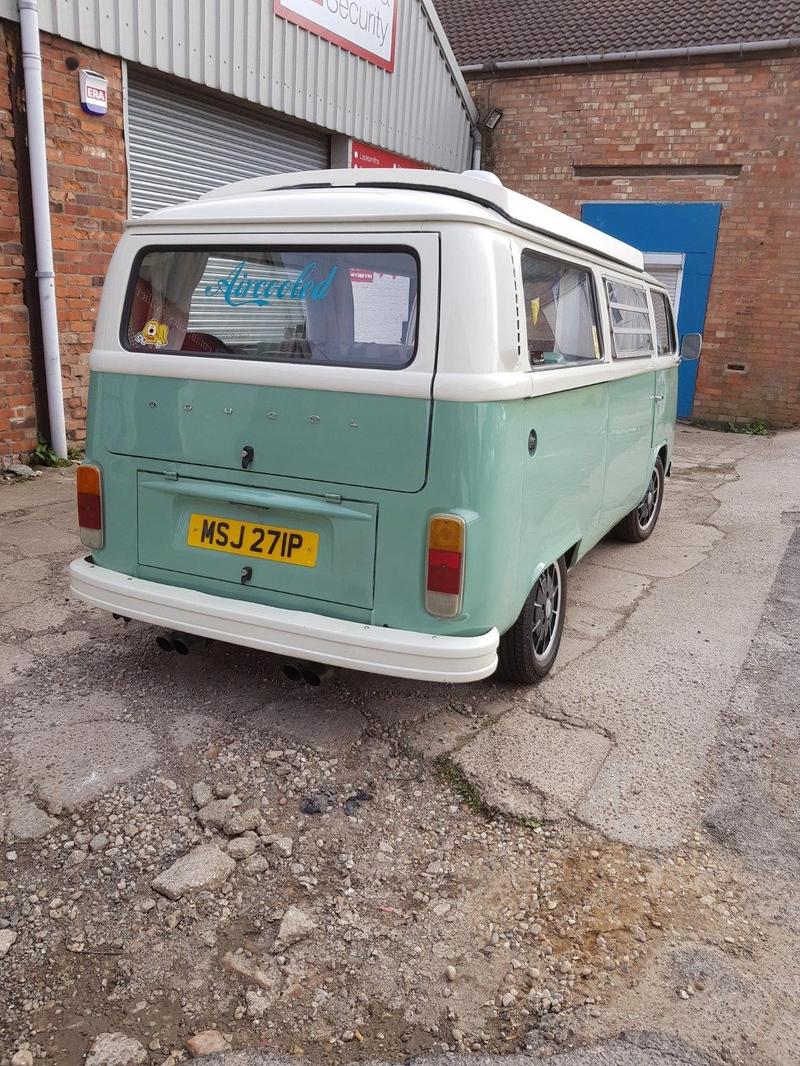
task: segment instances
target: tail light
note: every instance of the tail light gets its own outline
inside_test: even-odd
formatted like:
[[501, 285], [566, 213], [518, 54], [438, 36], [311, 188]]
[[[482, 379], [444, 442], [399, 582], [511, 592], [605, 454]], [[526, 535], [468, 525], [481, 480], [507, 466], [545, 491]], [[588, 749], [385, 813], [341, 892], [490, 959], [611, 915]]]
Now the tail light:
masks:
[[102, 481], [100, 467], [86, 464], [77, 468], [77, 498], [78, 518], [81, 542], [86, 546], [95, 549], [102, 548], [104, 543], [103, 524]]
[[461, 612], [463, 593], [465, 535], [465, 520], [459, 516], [440, 514], [431, 516], [429, 522], [427, 544], [427, 569], [425, 595], [425, 607], [430, 614], [448, 618], [457, 616]]

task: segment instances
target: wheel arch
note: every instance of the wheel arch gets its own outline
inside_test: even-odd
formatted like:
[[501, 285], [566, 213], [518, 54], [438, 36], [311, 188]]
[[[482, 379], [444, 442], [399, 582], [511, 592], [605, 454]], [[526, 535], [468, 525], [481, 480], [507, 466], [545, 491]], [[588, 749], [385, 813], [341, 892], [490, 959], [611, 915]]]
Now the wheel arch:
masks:
[[564, 557], [567, 572], [573, 567], [580, 557], [581, 537], [577, 536], [577, 531], [572, 531], [570, 535], [554, 543], [557, 545], [548, 550], [537, 553], [537, 557], [530, 569], [523, 571], [523, 579], [520, 586], [525, 590], [520, 604], [520, 611], [525, 600], [544, 569], [552, 563]]
[[668, 442], [665, 441], [657, 446], [653, 460], [653, 465], [655, 465], [655, 459], [660, 458], [665, 472], [665, 476], [670, 476], [671, 465]]

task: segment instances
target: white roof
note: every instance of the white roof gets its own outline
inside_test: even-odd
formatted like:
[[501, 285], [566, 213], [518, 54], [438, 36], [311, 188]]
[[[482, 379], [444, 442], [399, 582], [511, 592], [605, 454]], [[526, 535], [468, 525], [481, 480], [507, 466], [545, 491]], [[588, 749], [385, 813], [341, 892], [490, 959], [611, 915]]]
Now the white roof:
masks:
[[[643, 255], [639, 250], [540, 202], [505, 188], [494, 175], [482, 172], [469, 172], [459, 175], [438, 171], [394, 169], [343, 169], [294, 173], [245, 179], [209, 192], [196, 201], [150, 214], [128, 223], [133, 226], [146, 226], [152, 223], [251, 220], [270, 218], [283, 221], [287, 215], [286, 194], [291, 193], [296, 208], [300, 198], [317, 200], [326, 189], [360, 189], [373, 194], [365, 198], [375, 207], [378, 190], [404, 190], [409, 194], [405, 209], [410, 218], [420, 198], [412, 194], [435, 194], [441, 206], [445, 197], [451, 197], [463, 204], [476, 205], [522, 228], [548, 236], [608, 258], [640, 271], [644, 269]], [[445, 218], [448, 212], [440, 207]]]

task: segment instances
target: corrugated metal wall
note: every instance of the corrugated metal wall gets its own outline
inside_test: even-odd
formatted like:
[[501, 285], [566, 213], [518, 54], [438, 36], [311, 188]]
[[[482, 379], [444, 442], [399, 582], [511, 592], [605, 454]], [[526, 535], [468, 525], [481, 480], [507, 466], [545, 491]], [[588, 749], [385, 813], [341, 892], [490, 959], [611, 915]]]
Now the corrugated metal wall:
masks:
[[316, 129], [276, 117], [271, 113], [190, 89], [189, 93], [179, 91], [175, 83], [131, 67], [128, 76], [128, 139], [131, 211], [133, 216], [195, 198], [212, 189], [243, 178], [288, 171], [322, 169], [329, 165], [329, 136]]
[[[468, 164], [469, 152], [469, 98], [455, 62], [433, 11], [428, 15], [430, 0], [399, 0], [395, 72], [389, 73], [273, 14], [273, 0], [40, 0], [40, 23], [45, 30], [125, 59], [213, 88], [444, 169], [461, 170]], [[17, 19], [16, 0], [0, 0], [0, 17]]]

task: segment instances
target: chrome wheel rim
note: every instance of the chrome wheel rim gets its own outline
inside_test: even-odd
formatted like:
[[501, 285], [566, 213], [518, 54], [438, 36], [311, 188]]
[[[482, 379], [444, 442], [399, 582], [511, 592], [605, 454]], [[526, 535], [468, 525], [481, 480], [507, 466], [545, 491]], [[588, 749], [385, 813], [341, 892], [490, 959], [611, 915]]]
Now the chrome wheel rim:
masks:
[[645, 530], [652, 524], [655, 518], [661, 486], [660, 470], [656, 466], [652, 472], [647, 491], [637, 510], [637, 521], [640, 529]]
[[558, 633], [562, 607], [561, 573], [557, 564], [551, 564], [542, 572], [533, 589], [533, 612], [532, 643], [535, 657], [540, 660], [546, 658], [552, 649]]

